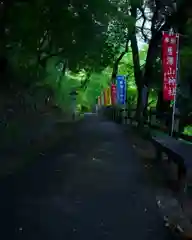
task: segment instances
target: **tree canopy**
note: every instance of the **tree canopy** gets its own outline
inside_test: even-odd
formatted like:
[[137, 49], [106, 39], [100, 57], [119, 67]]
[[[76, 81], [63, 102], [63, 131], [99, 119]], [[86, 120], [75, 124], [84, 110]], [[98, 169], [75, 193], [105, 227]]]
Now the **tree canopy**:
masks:
[[78, 104], [84, 104], [91, 105], [101, 90], [114, 80], [117, 74], [121, 73], [129, 75], [128, 86], [132, 86], [128, 89], [135, 97], [138, 113], [141, 103], [141, 94], [143, 86], [147, 85], [150, 91], [148, 95], [157, 98], [162, 90], [161, 51], [161, 39], [162, 31], [168, 31], [172, 28], [180, 34], [180, 67], [178, 107], [187, 115], [191, 110], [191, 96], [192, 90], [190, 64], [192, 55], [191, 38], [192, 29], [191, 25], [192, 11], [192, 4], [190, 0], [181, 1], [163, 0], [105, 0], [101, 1], [93, 0], [70, 0], [66, 1], [56, 0], [35, 0], [31, 1], [17, 0], [2, 0], [0, 6], [0, 58], [0, 68], [1, 90], [10, 92], [28, 91], [32, 96], [36, 88], [42, 87], [52, 95], [57, 103], [67, 107], [70, 101], [69, 92], [75, 89], [78, 93]]

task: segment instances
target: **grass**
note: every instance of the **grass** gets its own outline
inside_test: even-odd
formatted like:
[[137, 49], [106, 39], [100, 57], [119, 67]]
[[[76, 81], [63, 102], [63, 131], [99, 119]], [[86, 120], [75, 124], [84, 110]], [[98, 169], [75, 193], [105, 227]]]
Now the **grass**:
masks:
[[192, 136], [192, 126], [190, 125], [186, 127], [185, 128], [183, 133], [187, 135]]

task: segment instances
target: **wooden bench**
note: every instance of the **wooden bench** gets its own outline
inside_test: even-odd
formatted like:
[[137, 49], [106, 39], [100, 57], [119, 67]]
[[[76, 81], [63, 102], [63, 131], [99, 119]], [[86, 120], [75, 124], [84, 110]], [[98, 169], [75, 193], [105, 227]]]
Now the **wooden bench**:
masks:
[[164, 152], [168, 157], [168, 162], [173, 162], [176, 164], [177, 168], [177, 178], [175, 183], [178, 188], [178, 190], [182, 190], [183, 191], [186, 186], [186, 184], [190, 182], [191, 181], [190, 177], [192, 168], [192, 144], [185, 142], [182, 140], [177, 140], [169, 136], [164, 135], [162, 136], [153, 136], [152, 135], [151, 140], [156, 149], [157, 157], [160, 160], [162, 160], [163, 154]]

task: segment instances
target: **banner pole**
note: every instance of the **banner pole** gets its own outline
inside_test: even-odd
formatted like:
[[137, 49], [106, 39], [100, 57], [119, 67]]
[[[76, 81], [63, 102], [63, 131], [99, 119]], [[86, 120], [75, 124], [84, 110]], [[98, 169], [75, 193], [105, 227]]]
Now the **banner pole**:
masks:
[[171, 136], [173, 136], [174, 129], [175, 119], [176, 104], [177, 90], [178, 79], [179, 73], [179, 60], [178, 62], [179, 54], [179, 34], [177, 34], [177, 51], [176, 55], [177, 53], [176, 62], [176, 84], [174, 98], [173, 106], [172, 117], [171, 133]]

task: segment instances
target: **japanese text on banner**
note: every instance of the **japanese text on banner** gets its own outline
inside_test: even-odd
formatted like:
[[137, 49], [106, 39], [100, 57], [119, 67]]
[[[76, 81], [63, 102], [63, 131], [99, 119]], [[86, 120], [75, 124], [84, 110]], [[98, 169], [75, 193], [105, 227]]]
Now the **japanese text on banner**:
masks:
[[126, 100], [126, 77], [124, 76], [117, 76], [117, 99], [119, 104], [125, 104]]
[[163, 33], [162, 52], [163, 75], [163, 92], [164, 100], [174, 100], [174, 97], [176, 93], [176, 85], [177, 65], [177, 43], [178, 35], [176, 34]]

